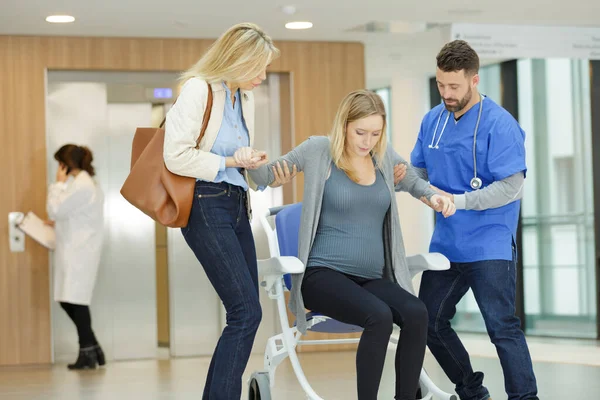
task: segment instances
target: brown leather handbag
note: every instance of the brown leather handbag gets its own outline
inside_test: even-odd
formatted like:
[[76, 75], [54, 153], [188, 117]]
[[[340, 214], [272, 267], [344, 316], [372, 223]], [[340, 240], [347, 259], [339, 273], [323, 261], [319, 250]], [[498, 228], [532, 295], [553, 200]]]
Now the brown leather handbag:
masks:
[[[187, 226], [193, 201], [196, 178], [177, 175], [169, 171], [165, 165], [163, 155], [165, 132], [164, 125], [166, 120], [166, 116], [158, 128], [137, 128], [133, 140], [130, 172], [120, 191], [123, 197], [137, 208], [164, 226], [178, 228]], [[196, 144], [197, 149], [205, 133], [210, 117], [213, 99], [211, 87], [208, 83], [208, 97], [201, 128]]]

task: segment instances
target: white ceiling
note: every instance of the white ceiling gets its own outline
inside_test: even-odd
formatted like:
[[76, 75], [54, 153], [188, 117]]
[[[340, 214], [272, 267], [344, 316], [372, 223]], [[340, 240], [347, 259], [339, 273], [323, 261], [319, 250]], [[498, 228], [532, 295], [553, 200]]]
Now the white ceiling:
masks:
[[[352, 28], [372, 21], [409, 23], [436, 23], [445, 24], [460, 22], [587, 26], [600, 25], [600, 0], [572, 0], [567, 3], [536, 0], [471, 1], [467, 0], [429, 0], [420, 2], [401, 0], [284, 0], [171, 0], [164, 1], [142, 0], [0, 0], [0, 34], [148, 37], [214, 38], [236, 22], [251, 21], [260, 25], [276, 40], [360, 41], [366, 44], [367, 72], [369, 79], [380, 80], [400, 60], [407, 62], [419, 52], [429, 51], [423, 43], [439, 43], [444, 36], [438, 31], [414, 34], [365, 33], [347, 31]], [[44, 18], [52, 14], [68, 14], [77, 17], [74, 24], [48, 24]], [[291, 31], [284, 28], [285, 23], [293, 20], [307, 20], [313, 22], [314, 28], [303, 31]], [[280, 10], [286, 5], [294, 5], [298, 11], [291, 17]]]

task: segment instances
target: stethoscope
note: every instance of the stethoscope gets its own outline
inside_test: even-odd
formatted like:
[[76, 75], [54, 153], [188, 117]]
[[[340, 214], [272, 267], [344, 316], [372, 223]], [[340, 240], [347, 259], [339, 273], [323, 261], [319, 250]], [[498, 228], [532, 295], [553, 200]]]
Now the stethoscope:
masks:
[[[476, 138], [481, 117], [482, 113], [482, 105], [484, 98], [484, 96], [480, 94], [481, 99], [478, 114], [473, 136], [473, 157], [474, 173], [473, 177], [470, 182], [471, 188], [475, 190], [479, 189], [482, 185], [482, 181], [477, 175], [476, 150]], [[442, 137], [449, 119], [450, 113], [448, 111], [446, 118], [439, 136], [435, 142], [436, 135], [442, 116], [446, 110], [443, 106], [439, 116], [436, 125], [434, 129], [433, 135], [431, 143], [427, 148], [434, 149], [439, 149], [439, 143]]]

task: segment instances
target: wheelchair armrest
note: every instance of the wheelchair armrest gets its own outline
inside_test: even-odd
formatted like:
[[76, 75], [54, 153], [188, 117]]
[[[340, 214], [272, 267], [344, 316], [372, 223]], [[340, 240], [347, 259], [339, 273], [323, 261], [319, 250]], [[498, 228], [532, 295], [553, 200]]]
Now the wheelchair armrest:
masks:
[[305, 268], [304, 264], [296, 257], [286, 256], [278, 256], [263, 260], [258, 260], [258, 270], [260, 285], [262, 287], [269, 293], [269, 297], [273, 299], [278, 299], [277, 291], [273, 291], [277, 282], [283, 282], [282, 277], [286, 274], [298, 274], [304, 272]]
[[273, 275], [277, 276], [287, 274], [298, 274], [304, 272], [305, 268], [304, 264], [296, 257], [286, 256], [281, 256], [277, 257], [273, 257], [265, 260], [258, 260], [258, 270], [259, 276], [266, 276]]
[[407, 257], [407, 261], [408, 267], [410, 272], [413, 277], [420, 272], [427, 271], [425, 270], [437, 271], [448, 270], [450, 267], [450, 262], [445, 256], [440, 253], [423, 253]]

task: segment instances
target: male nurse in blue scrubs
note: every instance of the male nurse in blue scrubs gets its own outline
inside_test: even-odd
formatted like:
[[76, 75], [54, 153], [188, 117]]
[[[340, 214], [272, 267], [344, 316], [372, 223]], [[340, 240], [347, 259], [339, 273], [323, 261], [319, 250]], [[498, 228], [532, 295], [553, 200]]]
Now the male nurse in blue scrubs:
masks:
[[526, 171], [524, 140], [525, 134], [515, 119], [504, 109], [491, 99], [480, 95], [477, 88], [478, 83], [479, 57], [465, 41], [457, 40], [445, 45], [437, 56], [437, 84], [443, 103], [432, 109], [423, 119], [417, 142], [411, 154], [411, 163], [425, 180], [454, 201], [457, 210], [454, 218], [437, 218], [429, 251], [443, 253], [452, 263], [448, 271], [423, 273], [419, 297], [427, 305], [429, 316], [428, 347], [453, 383], [461, 400], [490, 400], [490, 395], [483, 383], [484, 373], [473, 371], [468, 353], [450, 323], [456, 312], [456, 305], [471, 287], [484, 319], [488, 334], [497, 351], [504, 374], [505, 389], [509, 400], [538, 399], [536, 381], [527, 344], [518, 319], [515, 315], [516, 285], [516, 255], [515, 240], [521, 199]]

